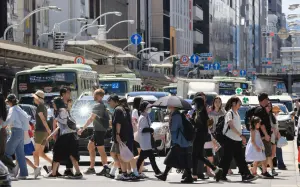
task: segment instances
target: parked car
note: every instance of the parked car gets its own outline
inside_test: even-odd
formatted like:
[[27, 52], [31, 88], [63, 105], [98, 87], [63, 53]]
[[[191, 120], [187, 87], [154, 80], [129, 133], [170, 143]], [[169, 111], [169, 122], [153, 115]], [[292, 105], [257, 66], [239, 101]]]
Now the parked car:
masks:
[[164, 109], [153, 107], [150, 114], [151, 123], [151, 127], [154, 129], [154, 138], [156, 145], [157, 150], [158, 150], [161, 155], [165, 156], [170, 148], [171, 144], [171, 138], [169, 126], [168, 117], [167, 118], [166, 113], [165, 109]]
[[279, 125], [279, 130], [282, 136], [285, 136], [287, 140], [291, 141], [294, 140], [295, 132], [295, 128], [294, 123], [292, 120], [292, 118], [285, 104], [279, 103], [273, 103], [273, 106], [279, 106], [281, 111], [277, 117], [277, 118]]

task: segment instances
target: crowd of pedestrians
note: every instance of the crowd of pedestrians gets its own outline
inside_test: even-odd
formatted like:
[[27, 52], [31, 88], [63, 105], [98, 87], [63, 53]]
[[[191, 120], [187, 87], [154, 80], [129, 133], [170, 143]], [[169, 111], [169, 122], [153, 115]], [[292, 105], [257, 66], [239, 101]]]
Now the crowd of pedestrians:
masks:
[[[214, 177], [216, 181], [229, 181], [227, 175], [232, 174], [231, 167], [233, 159], [239, 170], [243, 182], [256, 181], [259, 167], [263, 178], [271, 179], [278, 175], [274, 168], [272, 159], [275, 157], [277, 140], [281, 138], [276, 117], [281, 109], [272, 105], [267, 94], [263, 93], [257, 96], [260, 104], [246, 113], [246, 126], [249, 125], [250, 137], [248, 142], [242, 132], [241, 118], [238, 111], [242, 104], [241, 100], [236, 96], [231, 97], [223, 108], [221, 97], [215, 97], [212, 106], [207, 106], [205, 93], [197, 93], [192, 103], [194, 110], [186, 111], [168, 104], [167, 109], [169, 116], [169, 125], [172, 146], [163, 163], [167, 166], [162, 171], [157, 165], [155, 158], [155, 144], [150, 116], [152, 105], [138, 97], [134, 98], [134, 104], [132, 112], [125, 99], [121, 99], [116, 95], [111, 95], [108, 99], [108, 106], [114, 111], [112, 116], [109, 115], [108, 110], [102, 100], [105, 94], [104, 90], [98, 88], [94, 92], [94, 99], [96, 103], [93, 108], [90, 116], [81, 129], [74, 128], [74, 121], [70, 115], [71, 103], [71, 90], [63, 87], [60, 92], [60, 97], [56, 97], [53, 101], [54, 114], [55, 118], [52, 132], [47, 122], [47, 111], [44, 101], [44, 93], [40, 90], [33, 94], [34, 102], [37, 106], [36, 121], [34, 132], [30, 129], [30, 118], [18, 104], [16, 96], [12, 94], [8, 96], [4, 104], [4, 98], [0, 98], [1, 120], [0, 153], [0, 159], [8, 168], [13, 177], [25, 180], [28, 176], [26, 161], [34, 170], [34, 177], [36, 178], [41, 175], [40, 158], [44, 159], [52, 166], [43, 168], [47, 171], [46, 178], [67, 177], [80, 180], [85, 175], [94, 174], [118, 180], [139, 180], [147, 177], [144, 173], [144, 160], [148, 158], [157, 178], [162, 181], [166, 181], [169, 173], [173, 167], [183, 171], [181, 183], [192, 183], [200, 179], [207, 179], [207, 177]], [[82, 173], [79, 166], [79, 146], [78, 139], [91, 124], [93, 124], [93, 134], [88, 144], [88, 148], [90, 159], [90, 167]], [[105, 134], [110, 127], [112, 131], [112, 143], [110, 155], [113, 159], [112, 163], [108, 163], [104, 145]], [[45, 145], [50, 139], [54, 139], [53, 158], [49, 158], [44, 152]], [[96, 149], [99, 152], [103, 166], [102, 170], [97, 174], [95, 167]], [[6, 129], [9, 124], [12, 133], [6, 143]], [[59, 173], [59, 165], [67, 165], [64, 174]], [[217, 130], [221, 128], [222, 141], [216, 137]], [[25, 157], [33, 153], [34, 163]], [[187, 136], [188, 124], [192, 126], [192, 132]], [[125, 146], [129, 151], [125, 157], [122, 151]], [[14, 154], [16, 158], [17, 164], [11, 159]], [[6, 115], [6, 103], [10, 108]], [[270, 169], [271, 173], [268, 172], [268, 165]], [[205, 165], [206, 171], [202, 170]], [[32, 142], [30, 136], [34, 137]]]

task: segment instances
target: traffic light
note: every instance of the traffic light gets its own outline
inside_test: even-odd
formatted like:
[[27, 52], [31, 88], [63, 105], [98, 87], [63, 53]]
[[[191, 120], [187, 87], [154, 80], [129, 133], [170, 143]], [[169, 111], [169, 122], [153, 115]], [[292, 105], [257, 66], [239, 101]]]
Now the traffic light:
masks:
[[274, 37], [275, 35], [275, 33], [273, 32], [263, 32], [262, 35], [264, 37]]

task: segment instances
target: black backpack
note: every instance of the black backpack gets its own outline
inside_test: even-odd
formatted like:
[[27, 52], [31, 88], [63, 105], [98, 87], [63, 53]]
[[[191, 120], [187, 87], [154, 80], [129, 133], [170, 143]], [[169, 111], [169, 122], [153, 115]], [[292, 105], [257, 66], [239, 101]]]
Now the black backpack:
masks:
[[[230, 128], [230, 127], [229, 125], [224, 134], [223, 131], [225, 123], [225, 117], [226, 113], [224, 116], [220, 116], [218, 119], [218, 121], [216, 125], [216, 129], [214, 133], [213, 134], [214, 138], [218, 141], [217, 142], [221, 144], [221, 145], [224, 144], [225, 140], [225, 135], [228, 131]], [[232, 117], [232, 118], [234, 117], [232, 112], [231, 111]]]
[[189, 119], [187, 119], [185, 115], [182, 112], [181, 115], [183, 126], [183, 132], [180, 130], [179, 130], [187, 141], [193, 141], [195, 136], [195, 132], [194, 127]]
[[259, 106], [255, 107], [254, 107], [250, 109], [246, 112], [244, 122], [245, 120], [245, 125], [247, 130], [250, 131], [250, 127], [251, 119], [254, 115], [256, 110], [257, 110]]

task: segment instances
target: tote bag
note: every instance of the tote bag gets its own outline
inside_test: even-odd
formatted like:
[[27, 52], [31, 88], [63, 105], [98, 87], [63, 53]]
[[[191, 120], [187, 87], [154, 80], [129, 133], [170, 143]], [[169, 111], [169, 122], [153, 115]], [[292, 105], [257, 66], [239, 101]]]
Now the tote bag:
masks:
[[280, 148], [284, 147], [284, 146], [288, 145], [288, 143], [285, 137], [280, 137], [280, 138], [277, 143], [277, 147]]
[[122, 141], [120, 144], [119, 142], [120, 155], [122, 159], [124, 162], [128, 162], [132, 160], [134, 157], [133, 153], [132, 153], [126, 145], [126, 143], [125, 145]]

